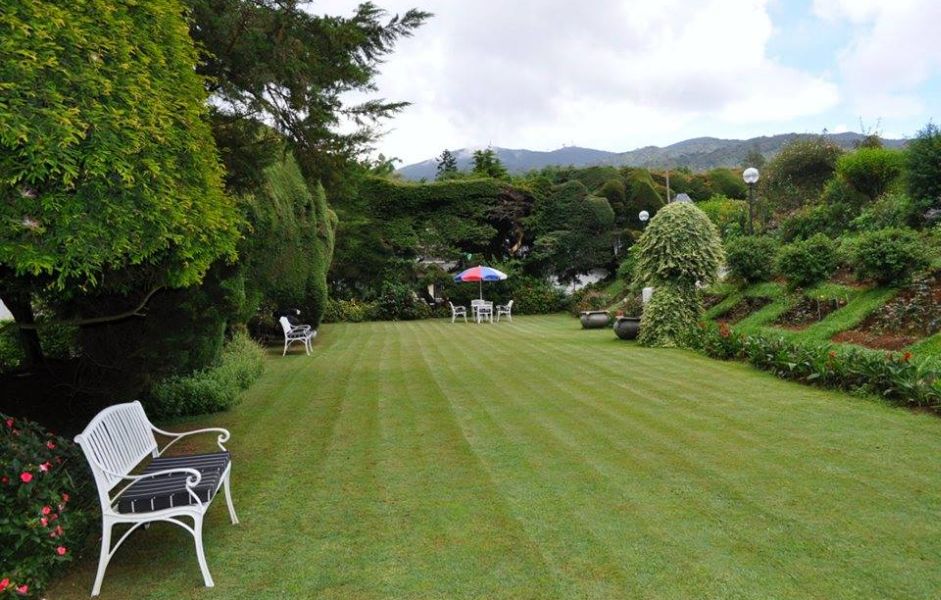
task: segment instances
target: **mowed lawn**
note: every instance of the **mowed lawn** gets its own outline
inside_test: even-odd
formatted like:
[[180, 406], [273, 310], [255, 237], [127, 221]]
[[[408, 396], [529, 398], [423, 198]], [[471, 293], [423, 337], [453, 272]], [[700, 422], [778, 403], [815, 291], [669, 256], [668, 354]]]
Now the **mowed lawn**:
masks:
[[[717, 362], [686, 351], [645, 349], [615, 339], [611, 330], [581, 331], [575, 318], [525, 317], [491, 326], [436, 321], [323, 325], [313, 357], [272, 355], [265, 375], [234, 411], [172, 425], [220, 425], [232, 429], [234, 499], [242, 525], [229, 525], [222, 497], [214, 504], [206, 525], [207, 556], [217, 587], [203, 589], [190, 536], [166, 523], [134, 535], [116, 556], [104, 581], [102, 598], [939, 598], [941, 586], [941, 418], [782, 381], [741, 364]], [[91, 587], [96, 548], [47, 594], [49, 598], [86, 598]]]

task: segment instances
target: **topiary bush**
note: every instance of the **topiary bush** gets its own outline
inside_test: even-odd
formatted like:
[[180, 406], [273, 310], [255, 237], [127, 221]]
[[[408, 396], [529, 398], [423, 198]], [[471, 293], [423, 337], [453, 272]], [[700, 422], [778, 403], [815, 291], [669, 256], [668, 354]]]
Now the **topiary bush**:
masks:
[[653, 347], [667, 347], [684, 346], [690, 343], [691, 337], [703, 313], [701, 302], [694, 287], [669, 284], [662, 284], [655, 289], [651, 298], [643, 308], [640, 331], [638, 338], [640, 344]]
[[726, 245], [727, 264], [731, 275], [747, 283], [756, 283], [770, 280], [774, 274], [775, 260], [779, 247], [778, 242], [773, 238], [765, 236], [743, 236], [729, 241]]
[[237, 403], [241, 392], [248, 388], [264, 371], [264, 350], [246, 335], [237, 333], [224, 348], [218, 366], [193, 372], [189, 375], [168, 377], [155, 384], [143, 401], [147, 413], [154, 419], [216, 412], [226, 410]]
[[713, 282], [724, 259], [724, 254], [719, 233], [706, 214], [692, 203], [672, 203], [661, 209], [651, 221], [638, 243], [637, 281], [656, 287], [653, 297], [644, 311], [639, 342], [651, 346], [672, 346], [685, 344], [702, 312], [702, 302], [696, 290], [697, 283], [705, 285]]
[[659, 211], [649, 224], [637, 245], [638, 260], [636, 270], [639, 280], [645, 284], [655, 286], [665, 282], [680, 285], [710, 284], [715, 280], [718, 269], [725, 257], [718, 230], [705, 213], [692, 203], [671, 203]]
[[928, 249], [913, 229], [887, 228], [881, 230], [864, 233], [856, 242], [853, 249], [852, 262], [857, 277], [862, 280], [871, 279], [881, 284], [896, 284], [905, 282], [913, 273], [929, 266]]
[[839, 263], [838, 248], [835, 242], [823, 234], [817, 234], [807, 239], [783, 246], [778, 253], [776, 264], [776, 272], [786, 279], [790, 287], [804, 287], [824, 280], [834, 273]]
[[56, 436], [34, 423], [0, 414], [0, 539], [0, 597], [41, 596], [44, 587], [84, 546], [96, 517], [95, 496], [84, 457], [78, 447], [68, 439]]
[[698, 207], [705, 212], [718, 229], [723, 238], [726, 239], [743, 234], [746, 230], [748, 219], [748, 202], [741, 200], [735, 200], [719, 195], [715, 195], [708, 200], [696, 203]]

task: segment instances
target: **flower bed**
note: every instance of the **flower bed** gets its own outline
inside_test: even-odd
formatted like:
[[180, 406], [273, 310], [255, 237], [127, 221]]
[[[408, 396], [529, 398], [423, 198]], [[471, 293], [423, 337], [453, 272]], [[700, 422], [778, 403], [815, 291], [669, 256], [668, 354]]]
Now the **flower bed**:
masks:
[[771, 303], [773, 299], [766, 297], [744, 297], [743, 299], [731, 307], [728, 311], [716, 317], [718, 321], [734, 324]]
[[0, 414], [0, 541], [0, 597], [38, 596], [51, 577], [80, 550], [87, 538], [92, 523], [96, 516], [91, 501], [94, 496], [84, 458], [79, 449], [70, 441], [47, 432], [35, 423]]
[[694, 348], [713, 358], [744, 360], [757, 367], [781, 377], [830, 388], [874, 394], [900, 405], [927, 409], [941, 413], [941, 364], [930, 361], [915, 361], [911, 353], [877, 352], [860, 348], [840, 347], [827, 344], [806, 344], [766, 335], [747, 335], [735, 331], [726, 324], [702, 323], [692, 341]]

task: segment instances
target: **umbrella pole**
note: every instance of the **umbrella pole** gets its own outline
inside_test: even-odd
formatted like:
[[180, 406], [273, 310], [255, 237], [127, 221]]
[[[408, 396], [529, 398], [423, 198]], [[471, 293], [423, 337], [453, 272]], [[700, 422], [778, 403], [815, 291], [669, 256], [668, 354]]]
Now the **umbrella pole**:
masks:
[[483, 300], [482, 293], [482, 281], [483, 280], [479, 281], [479, 296], [481, 300]]

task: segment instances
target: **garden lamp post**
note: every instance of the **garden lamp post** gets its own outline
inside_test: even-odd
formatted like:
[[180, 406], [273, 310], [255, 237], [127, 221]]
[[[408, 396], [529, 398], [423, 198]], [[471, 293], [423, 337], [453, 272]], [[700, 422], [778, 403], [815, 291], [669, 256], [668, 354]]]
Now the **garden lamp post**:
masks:
[[645, 227], [650, 217], [649, 212], [645, 210], [639, 211], [638, 218], [642, 224], [642, 229]]
[[754, 187], [759, 178], [759, 170], [753, 167], [749, 167], [743, 171], [743, 178], [749, 188], [749, 198], [748, 202], [749, 208], [749, 224], [748, 233], [753, 236], [754, 232], [753, 224], [754, 210]]

